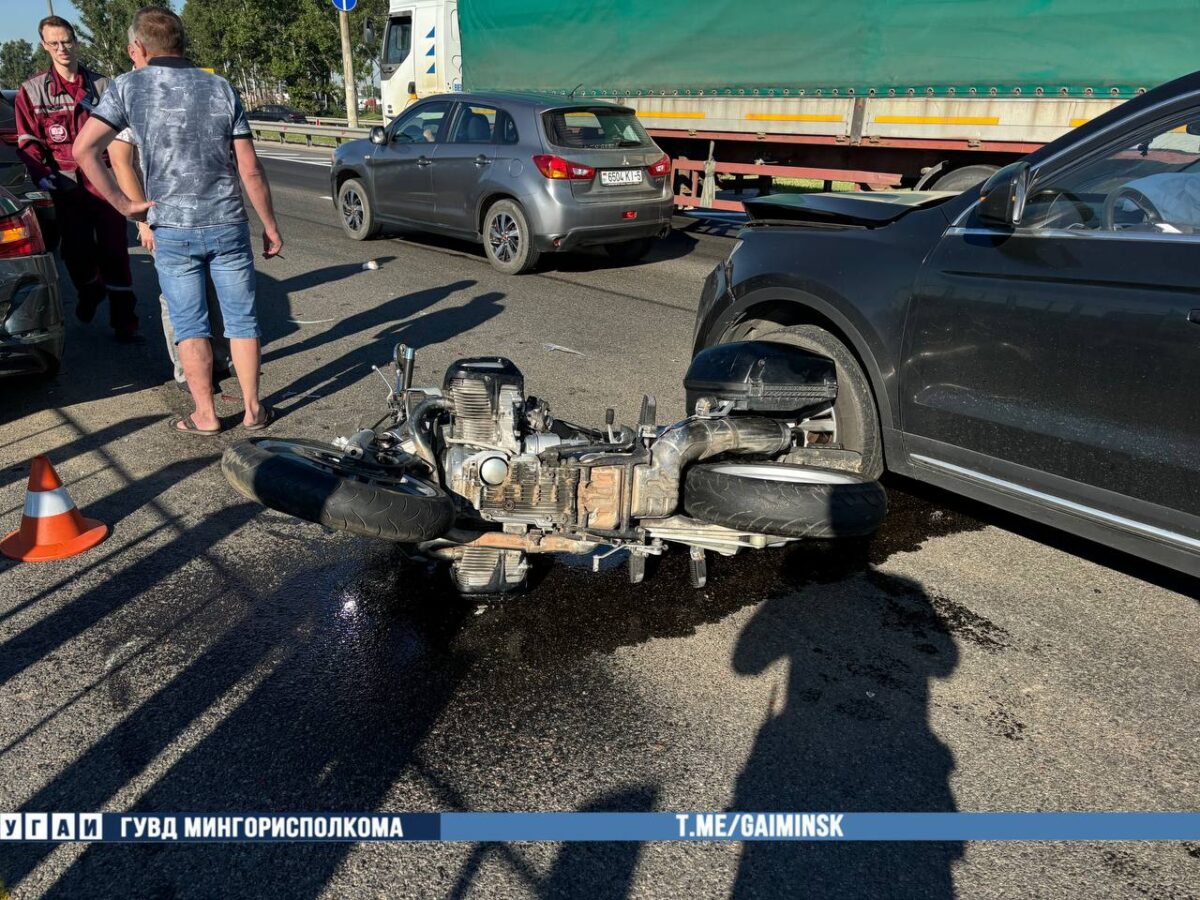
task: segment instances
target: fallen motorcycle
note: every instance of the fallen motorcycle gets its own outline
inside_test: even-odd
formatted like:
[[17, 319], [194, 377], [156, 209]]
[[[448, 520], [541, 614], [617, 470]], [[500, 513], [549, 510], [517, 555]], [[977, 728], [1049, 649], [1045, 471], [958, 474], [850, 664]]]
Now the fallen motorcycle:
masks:
[[409, 545], [422, 555], [448, 561], [459, 591], [470, 594], [508, 593], [524, 586], [532, 553], [591, 555], [595, 570], [606, 555], [627, 551], [630, 580], [641, 583], [648, 558], [675, 543], [689, 548], [692, 585], [705, 585], [707, 552], [729, 555], [808, 538], [859, 537], [875, 531], [886, 512], [886, 496], [878, 483], [837, 468], [798, 464], [796, 460], [839, 459], [833, 408], [838, 390], [833, 362], [792, 346], [758, 340], [719, 345], [696, 355], [684, 380], [690, 417], [669, 426], [657, 425], [655, 398], [644, 396], [637, 426], [618, 425], [610, 408], [604, 427], [588, 428], [555, 418], [545, 400], [525, 395], [523, 374], [505, 357], [462, 359], [448, 367], [441, 389], [413, 387], [414, 350], [396, 345], [394, 382], [388, 380], [387, 413], [375, 426], [327, 443], [259, 437], [227, 449], [221, 467], [234, 488], [267, 507], [329, 527]]

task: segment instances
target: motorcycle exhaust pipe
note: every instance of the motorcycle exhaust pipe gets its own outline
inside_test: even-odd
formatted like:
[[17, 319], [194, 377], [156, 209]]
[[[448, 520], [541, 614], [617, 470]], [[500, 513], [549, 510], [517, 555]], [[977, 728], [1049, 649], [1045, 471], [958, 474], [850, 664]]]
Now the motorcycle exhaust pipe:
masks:
[[425, 430], [426, 420], [436, 414], [446, 411], [453, 411], [454, 406], [451, 399], [444, 397], [429, 397], [423, 401], [414, 409], [409, 421], [411, 437], [415, 446], [417, 456], [427, 463], [433, 473], [440, 475], [440, 467], [434, 450], [430, 433]]
[[631, 515], [640, 518], [663, 518], [672, 514], [680, 503], [682, 471], [689, 464], [724, 453], [772, 456], [790, 449], [792, 441], [791, 429], [785, 422], [761, 417], [723, 418], [694, 418], [686, 420], [665, 433], [652, 446], [650, 464], [635, 468]]

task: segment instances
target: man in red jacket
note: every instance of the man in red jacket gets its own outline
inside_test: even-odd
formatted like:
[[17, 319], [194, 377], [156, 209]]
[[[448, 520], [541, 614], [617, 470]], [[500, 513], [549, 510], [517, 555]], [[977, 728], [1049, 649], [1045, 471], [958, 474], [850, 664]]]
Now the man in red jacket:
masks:
[[95, 191], [78, 170], [72, 152], [73, 141], [110, 81], [78, 64], [76, 35], [69, 21], [52, 15], [39, 23], [40, 43], [54, 63], [50, 69], [35, 75], [22, 84], [15, 101], [19, 151], [33, 181], [53, 195], [61, 236], [61, 254], [78, 296], [76, 315], [89, 323], [106, 295], [109, 300], [109, 319], [119, 341], [136, 341], [138, 327], [126, 236], [126, 220]]

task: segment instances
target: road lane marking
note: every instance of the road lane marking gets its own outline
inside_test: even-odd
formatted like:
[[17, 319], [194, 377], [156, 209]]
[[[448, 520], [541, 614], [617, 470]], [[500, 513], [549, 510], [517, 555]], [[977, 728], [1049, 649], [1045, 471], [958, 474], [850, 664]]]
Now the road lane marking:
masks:
[[294, 154], [280, 153], [274, 151], [262, 149], [257, 149], [258, 155], [263, 158], [292, 162], [329, 168], [331, 164], [329, 159], [316, 158]]

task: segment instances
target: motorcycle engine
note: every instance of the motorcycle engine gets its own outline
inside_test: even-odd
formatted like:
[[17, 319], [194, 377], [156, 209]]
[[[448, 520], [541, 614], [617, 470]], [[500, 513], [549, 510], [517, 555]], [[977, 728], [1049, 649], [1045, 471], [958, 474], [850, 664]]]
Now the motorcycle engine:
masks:
[[[453, 492], [468, 501], [483, 520], [503, 524], [508, 531], [522, 532], [531, 526], [546, 529], [574, 521], [579, 469], [544, 465], [537, 455], [561, 443], [561, 438], [549, 431], [549, 410], [535, 399], [525, 399], [523, 374], [511, 361], [500, 356], [459, 360], [450, 366], [443, 381], [443, 394], [453, 401], [454, 411], [443, 437], [446, 448], [443, 464], [447, 483]], [[453, 570], [460, 589], [468, 593], [496, 592], [521, 583], [528, 568], [520, 552], [476, 549]]]

